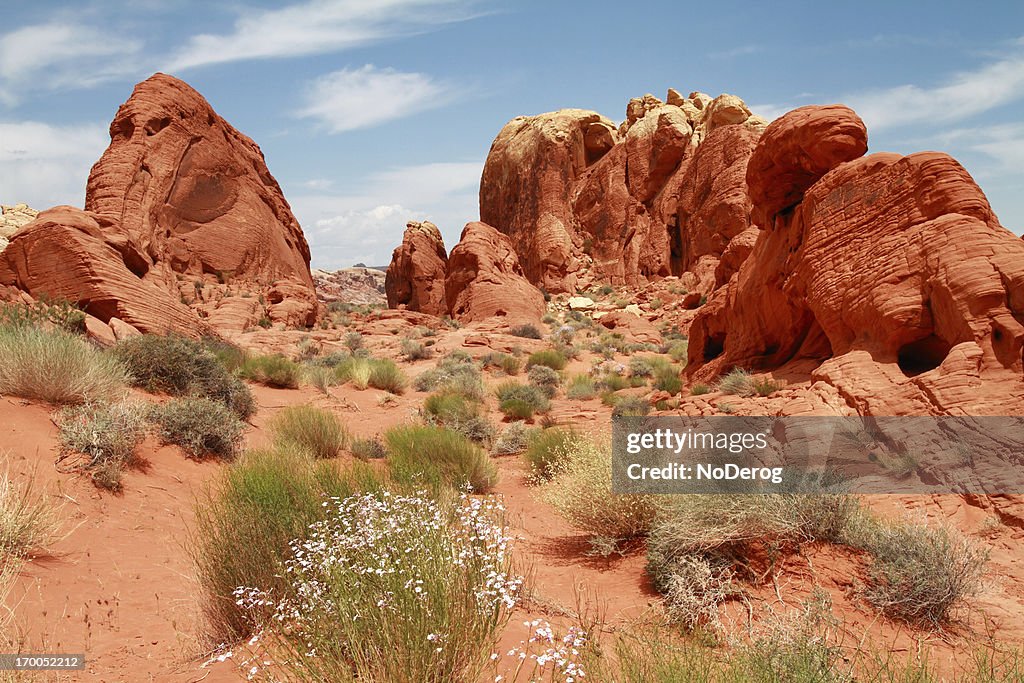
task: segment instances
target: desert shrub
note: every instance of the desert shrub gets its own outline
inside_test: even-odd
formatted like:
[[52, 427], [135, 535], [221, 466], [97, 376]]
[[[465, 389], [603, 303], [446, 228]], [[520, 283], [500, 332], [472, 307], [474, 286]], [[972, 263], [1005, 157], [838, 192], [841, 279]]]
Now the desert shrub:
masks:
[[230, 373], [237, 371], [243, 365], [246, 358], [246, 354], [244, 350], [237, 346], [226, 341], [210, 337], [204, 337], [202, 340], [202, 346], [217, 359], [220, 364]]
[[487, 454], [464, 435], [446, 428], [432, 425], [410, 425], [393, 428], [384, 434], [389, 450], [388, 461], [395, 481], [415, 486], [422, 485], [438, 488], [445, 484], [459, 489], [468, 485], [474, 492], [481, 493], [491, 490], [497, 479], [497, 471]]
[[539, 365], [548, 367], [554, 370], [559, 371], [563, 369], [567, 363], [567, 357], [560, 351], [552, 349], [542, 350], [532, 353], [528, 358], [526, 366], [528, 368]]
[[[36, 490], [34, 474], [16, 483], [8, 467], [0, 475], [0, 573], [6, 568], [16, 566], [14, 561], [30, 556], [33, 552], [45, 549], [47, 545], [56, 540], [61, 526], [60, 510]], [[5, 607], [0, 606], [0, 615], [4, 613]], [[0, 616], [0, 625], [4, 619]]]
[[572, 377], [569, 382], [566, 388], [566, 397], [575, 400], [589, 400], [595, 398], [597, 394], [597, 389], [594, 380], [588, 375], [580, 374]]
[[948, 618], [950, 610], [979, 591], [988, 554], [966, 538], [947, 529], [910, 521], [886, 522], [860, 516], [848, 534], [848, 540], [854, 545], [867, 551], [871, 558], [867, 582], [862, 591], [867, 600], [888, 615], [912, 622], [939, 624]]
[[531, 402], [518, 398], [509, 398], [499, 402], [499, 410], [508, 418], [512, 420], [532, 420], [535, 411], [535, 407]]
[[531, 478], [535, 481], [546, 481], [553, 477], [568, 461], [572, 456], [578, 442], [586, 438], [573, 430], [562, 428], [550, 428], [536, 431], [530, 436], [524, 455], [524, 459], [529, 467]]
[[457, 354], [450, 354], [439, 362], [435, 368], [426, 371], [417, 376], [414, 381], [414, 386], [417, 391], [451, 390], [476, 400], [482, 400], [485, 394], [481, 372], [469, 355]]
[[674, 362], [679, 363], [686, 364], [688, 359], [688, 341], [684, 340], [673, 342], [668, 348], [667, 353]]
[[531, 324], [523, 324], [510, 328], [509, 333], [514, 336], [533, 339], [541, 339], [542, 337], [541, 333], [535, 325]]
[[499, 352], [491, 352], [480, 358], [485, 368], [495, 367], [500, 369], [504, 373], [511, 376], [518, 375], [522, 367], [522, 363], [520, 359], [512, 355]]
[[275, 446], [280, 449], [301, 449], [316, 458], [329, 458], [334, 457], [347, 446], [349, 439], [348, 431], [333, 412], [311, 405], [285, 407], [270, 421], [270, 430]]
[[527, 448], [531, 434], [531, 430], [524, 421], [516, 421], [506, 426], [502, 431], [495, 442], [493, 452], [497, 455], [505, 455], [516, 454], [522, 452]]
[[280, 598], [294, 597], [283, 571], [285, 559], [290, 556], [289, 541], [304, 536], [308, 525], [326, 516], [322, 504], [325, 496], [345, 496], [362, 491], [382, 489], [383, 484], [372, 468], [365, 465], [342, 471], [337, 468], [336, 461], [315, 461], [303, 450], [251, 450], [229, 466], [197, 501], [195, 528], [189, 539], [188, 549], [196, 565], [199, 582], [204, 598], [203, 607], [211, 637], [217, 642], [231, 642], [248, 636], [261, 625], [266, 615], [239, 607], [235, 591], [240, 585], [270, 592]]
[[613, 495], [611, 491], [611, 444], [605, 441], [597, 442], [586, 438], [572, 441], [554, 475], [541, 489], [541, 498], [550, 505], [573, 526], [591, 536], [595, 547], [613, 550], [619, 543], [646, 535], [655, 517], [656, 509], [652, 497], [637, 495]]
[[659, 370], [655, 376], [652, 387], [661, 391], [665, 391], [673, 395], [682, 391], [682, 381], [678, 373], [674, 368], [670, 367], [663, 370]]
[[766, 397], [774, 393], [782, 388], [782, 384], [768, 377], [761, 377], [752, 381], [752, 386], [753, 392], [762, 397]]
[[654, 366], [649, 357], [633, 356], [630, 360], [628, 364], [630, 375], [640, 377], [649, 377], [653, 375], [655, 370]]
[[60, 439], [63, 452], [78, 452], [86, 458], [81, 467], [99, 486], [112, 490], [120, 490], [122, 471], [135, 459], [135, 449], [147, 433], [146, 410], [137, 402], [122, 400], [112, 403], [92, 403], [66, 408], [59, 414]]
[[430, 347], [426, 346], [421, 343], [411, 339], [404, 339], [401, 344], [401, 348], [403, 356], [407, 361], [412, 362], [419, 360], [431, 358], [433, 355], [433, 351]]
[[114, 356], [102, 353], [78, 336], [61, 330], [46, 330], [29, 325], [0, 325], [0, 393], [57, 404], [80, 404], [85, 402], [113, 399], [122, 393], [129, 378], [125, 368]]
[[86, 315], [77, 305], [63, 298], [50, 299], [44, 295], [40, 295], [35, 302], [29, 305], [18, 303], [0, 303], [0, 326], [7, 326], [44, 327], [51, 325], [65, 332], [73, 334], [84, 334], [86, 330]]
[[530, 368], [527, 377], [530, 383], [541, 388], [546, 397], [551, 398], [557, 393], [557, 389], [561, 383], [561, 378], [558, 372], [546, 366], [540, 365], [536, 365]]
[[427, 423], [443, 426], [458, 432], [477, 443], [489, 443], [494, 434], [494, 428], [487, 418], [480, 402], [452, 389], [446, 389], [429, 396], [424, 403], [423, 414]]
[[316, 388], [323, 394], [327, 394], [330, 387], [335, 386], [338, 382], [338, 378], [334, 368], [327, 366], [315, 364], [305, 364], [302, 369], [304, 382]]
[[248, 357], [239, 370], [239, 375], [244, 378], [270, 387], [292, 389], [297, 388], [302, 374], [301, 366], [279, 354]]
[[383, 441], [377, 436], [363, 438], [353, 438], [350, 449], [355, 457], [361, 460], [384, 459], [388, 454], [387, 448]]
[[[389, 681], [407, 683], [482, 680], [482, 674], [518, 596], [522, 581], [511, 573], [510, 536], [504, 525], [502, 507], [493, 499], [434, 500], [418, 494], [414, 496], [354, 496], [330, 501], [327, 519], [312, 524], [301, 539], [291, 543], [294, 557], [286, 562], [287, 593], [325, 598], [276, 601], [271, 625], [280, 624], [263, 638], [273, 660], [288, 662], [289, 675], [300, 681]], [[269, 597], [264, 590], [239, 591], [242, 600], [260, 611]]]
[[692, 386], [690, 390], [690, 394], [694, 396], [703, 395], [707, 394], [711, 392], [711, 388], [707, 385], [701, 383], [697, 383]]
[[234, 459], [241, 443], [244, 425], [233, 412], [222, 403], [203, 398], [188, 398], [173, 399], [152, 409], [150, 417], [158, 426], [158, 435], [165, 444], [177, 444], [190, 456], [200, 458], [209, 455], [225, 459]]
[[500, 403], [505, 403], [511, 401], [518, 401], [529, 406], [535, 412], [545, 413], [550, 409], [550, 402], [541, 389], [537, 386], [528, 384], [524, 385], [514, 381], [506, 381], [497, 386], [495, 393]]
[[364, 348], [364, 340], [362, 335], [356, 331], [351, 331], [346, 334], [343, 341], [344, 345], [349, 349], [349, 351], [354, 353], [358, 350]]
[[567, 346], [572, 344], [575, 338], [576, 333], [576, 329], [574, 326], [567, 324], [563, 324], [553, 331], [550, 336], [553, 344]]
[[604, 390], [614, 392], [629, 387], [630, 383], [627, 377], [612, 372], [601, 374], [597, 381], [598, 386]]
[[370, 371], [367, 379], [369, 386], [386, 391], [392, 394], [399, 395], [403, 394], [408, 384], [408, 379], [399, 367], [392, 361], [388, 359], [373, 359], [370, 363]]
[[359, 390], [365, 390], [369, 385], [369, 380], [371, 372], [371, 363], [370, 359], [364, 357], [350, 356], [338, 364], [334, 369], [335, 374], [339, 382], [345, 383], [346, 382], [350, 383]]
[[665, 596], [666, 613], [670, 620], [692, 630], [702, 626], [719, 626], [718, 609], [720, 604], [738, 592], [733, 583], [734, 572], [729, 563], [720, 557], [704, 554], [689, 554], [680, 556], [673, 562], [671, 572], [663, 579], [661, 588]]
[[718, 390], [723, 393], [744, 396], [752, 395], [754, 391], [753, 386], [753, 379], [749, 372], [741, 368], [735, 368], [719, 380], [718, 385]]
[[645, 399], [637, 397], [626, 397], [617, 402], [614, 407], [612, 412], [613, 416], [618, 417], [622, 416], [635, 417], [644, 416], [650, 413], [651, 407], [649, 403]]

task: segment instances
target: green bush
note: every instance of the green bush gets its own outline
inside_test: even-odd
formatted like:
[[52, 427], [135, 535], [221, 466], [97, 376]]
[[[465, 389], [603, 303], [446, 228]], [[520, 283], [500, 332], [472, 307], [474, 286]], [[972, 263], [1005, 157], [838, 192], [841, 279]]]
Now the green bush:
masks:
[[329, 458], [337, 456], [348, 444], [350, 434], [335, 414], [327, 410], [310, 405], [286, 407], [276, 414], [269, 424], [275, 446], [280, 449], [301, 449], [316, 458]]
[[598, 385], [605, 390], [613, 392], [621, 390], [630, 386], [630, 382], [626, 377], [611, 372], [601, 375], [598, 381]]
[[406, 376], [394, 362], [388, 359], [375, 359], [370, 362], [370, 370], [368, 380], [369, 386], [386, 391], [392, 394], [399, 395], [403, 394], [408, 384]]
[[690, 390], [690, 394], [694, 396], [704, 395], [710, 393], [711, 389], [708, 385], [697, 383], [692, 386]]
[[567, 357], [560, 351], [553, 349], [548, 349], [535, 352], [528, 357], [526, 367], [530, 368], [538, 365], [545, 366], [557, 371], [561, 371], [567, 365]]
[[572, 377], [569, 382], [566, 388], [566, 397], [575, 400], [589, 400], [597, 397], [597, 389], [594, 380], [588, 375], [580, 374]]
[[468, 354], [456, 354], [452, 353], [442, 359], [435, 368], [426, 371], [417, 376], [414, 382], [414, 386], [417, 391], [431, 391], [445, 389], [456, 391], [470, 398], [481, 400], [485, 394], [481, 372]]
[[293, 389], [298, 387], [302, 374], [301, 366], [279, 354], [259, 356], [247, 358], [239, 370], [239, 375], [244, 378], [270, 387], [277, 388]]
[[233, 412], [222, 403], [203, 398], [177, 398], [152, 408], [151, 418], [158, 426], [158, 434], [164, 443], [180, 445], [191, 457], [201, 458], [210, 455], [225, 459], [234, 459], [241, 443], [244, 425]]
[[241, 586], [269, 592], [282, 598], [294, 596], [284, 570], [284, 561], [291, 556], [289, 542], [305, 536], [308, 526], [327, 515], [322, 504], [325, 496], [346, 496], [363, 490], [378, 490], [384, 486], [379, 476], [366, 465], [344, 471], [338, 469], [335, 461], [314, 461], [307, 453], [297, 450], [251, 450], [227, 468], [197, 503], [194, 532], [190, 535], [188, 549], [196, 565], [199, 584], [204, 597], [203, 608], [214, 642], [233, 642], [248, 636], [262, 626], [267, 615], [241, 608], [235, 590]]
[[534, 405], [531, 403], [522, 399], [514, 398], [510, 398], [501, 401], [499, 405], [499, 410], [508, 418], [514, 420], [528, 420], [532, 419], [535, 411]]
[[401, 345], [402, 353], [406, 361], [413, 362], [419, 360], [431, 358], [433, 355], [433, 351], [430, 347], [426, 346], [421, 343], [411, 339], [403, 339]]
[[682, 388], [682, 381], [678, 374], [674, 368], [670, 367], [664, 370], [659, 370], [656, 375], [654, 380], [653, 387], [658, 390], [665, 391], [673, 395], [681, 392]]
[[356, 331], [352, 331], [347, 333], [344, 339], [344, 345], [353, 353], [360, 349], [364, 348], [364, 341], [362, 335]]
[[500, 403], [504, 403], [508, 401], [519, 401], [529, 405], [534, 412], [544, 413], [550, 410], [550, 402], [541, 389], [534, 385], [526, 385], [513, 381], [507, 381], [500, 384], [495, 391], [497, 397]]
[[350, 383], [359, 390], [364, 390], [368, 387], [372, 368], [370, 359], [364, 357], [350, 356], [337, 364], [334, 369], [335, 376], [339, 382], [343, 383], [347, 382]]
[[762, 397], [766, 397], [776, 392], [782, 388], [783, 384], [768, 377], [762, 377], [753, 380], [752, 384], [753, 392]]
[[396, 481], [414, 486], [425, 485], [437, 488], [444, 485], [459, 488], [467, 485], [476, 493], [488, 492], [497, 481], [497, 470], [486, 453], [479, 447], [463, 435], [445, 428], [431, 425], [411, 425], [393, 428], [384, 434], [389, 450], [388, 460], [392, 474]]
[[490, 352], [481, 358], [484, 368], [497, 367], [504, 373], [511, 376], [518, 375], [522, 368], [522, 363], [519, 358], [509, 354], [498, 352]]
[[679, 363], [686, 364], [688, 360], [688, 341], [685, 340], [672, 343], [668, 349], [668, 354], [674, 362]]
[[116, 491], [121, 489], [121, 479], [124, 469], [134, 461], [136, 448], [146, 434], [146, 410], [137, 402], [121, 400], [113, 403], [93, 403], [65, 408], [59, 415], [60, 439], [63, 451], [80, 453], [87, 458], [82, 467], [99, 487]]
[[46, 330], [28, 325], [9, 325], [0, 325], [0, 393], [57, 404], [73, 404], [114, 399], [124, 392], [129, 377], [123, 364], [114, 357], [99, 351], [80, 337], [62, 330]]
[[510, 328], [509, 333], [514, 336], [533, 339], [541, 339], [542, 335], [538, 328], [532, 324], [523, 324]]
[[221, 344], [210, 349], [211, 342], [204, 344], [176, 335], [163, 336], [141, 335], [122, 340], [112, 349], [113, 354], [124, 363], [132, 377], [133, 384], [151, 392], [160, 392], [175, 396], [192, 396], [208, 398], [225, 404], [243, 419], [248, 419], [256, 410], [255, 400], [245, 384], [229, 373], [224, 363], [235, 363], [237, 347]]
[[478, 443], [489, 443], [494, 434], [494, 427], [487, 419], [481, 403], [451, 389], [446, 389], [427, 397], [424, 403], [423, 414], [427, 423], [443, 426], [458, 432]]
[[644, 416], [650, 413], [651, 407], [649, 403], [644, 399], [637, 397], [627, 397], [617, 402], [613, 409], [613, 416], [629, 416], [633, 417]]

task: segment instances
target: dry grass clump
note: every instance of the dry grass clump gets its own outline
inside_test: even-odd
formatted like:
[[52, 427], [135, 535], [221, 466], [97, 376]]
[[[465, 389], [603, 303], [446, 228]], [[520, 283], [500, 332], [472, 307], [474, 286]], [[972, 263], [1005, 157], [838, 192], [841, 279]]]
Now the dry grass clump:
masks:
[[416, 377], [413, 383], [414, 387], [417, 391], [428, 391], [449, 390], [454, 391], [474, 400], [483, 400], [485, 391], [480, 370], [468, 354], [460, 353], [453, 353], [440, 360], [434, 368], [425, 371]]
[[429, 425], [410, 425], [393, 428], [384, 434], [388, 447], [388, 461], [392, 475], [396, 481], [413, 487], [426, 486], [433, 490], [439, 490], [445, 487], [460, 489], [467, 486], [476, 493], [488, 492], [497, 481], [497, 470], [486, 452], [462, 434], [446, 428]]
[[557, 371], [561, 371], [568, 362], [566, 355], [561, 351], [554, 349], [548, 349], [532, 353], [528, 358], [526, 365], [528, 369], [537, 365], [545, 366]]
[[235, 366], [244, 365], [244, 352], [228, 344], [208, 342], [204, 344], [179, 336], [142, 335], [122, 340], [111, 351], [129, 370], [133, 384], [151, 392], [161, 392], [176, 396], [205, 397], [225, 404], [242, 419], [250, 417], [256, 410], [255, 402], [247, 386], [228, 370], [227, 365]]
[[[60, 510], [36, 490], [34, 475], [27, 477], [20, 483], [14, 482], [8, 463], [0, 475], [0, 573], [7, 567], [14, 567], [16, 562], [44, 549], [58, 538], [61, 525]], [[4, 609], [0, 600], [0, 610]]]
[[579, 374], [572, 377], [566, 387], [565, 393], [567, 398], [577, 400], [591, 400], [597, 396], [597, 389], [594, 380], [591, 376], [583, 374]]
[[164, 443], [179, 445], [190, 457], [201, 458], [209, 455], [230, 460], [237, 456], [241, 444], [244, 425], [235, 414], [222, 403], [203, 398], [178, 398], [152, 408], [151, 419], [156, 423], [158, 435]]
[[530, 384], [526, 385], [510, 380], [500, 384], [496, 389], [495, 393], [499, 401], [499, 409], [507, 416], [515, 420], [532, 418], [535, 412], [544, 413], [550, 410], [550, 402], [545, 393], [540, 387]]
[[367, 380], [369, 386], [386, 391], [392, 394], [399, 395], [403, 394], [408, 385], [408, 379], [398, 366], [392, 361], [388, 359], [373, 359], [370, 363], [370, 370]]
[[65, 408], [58, 416], [62, 451], [81, 453], [86, 459], [80, 469], [89, 474], [98, 486], [115, 491], [120, 490], [123, 470], [134, 462], [136, 448], [148, 431], [146, 407], [137, 402], [124, 399], [113, 403], [91, 403], [80, 406]]
[[298, 387], [302, 376], [302, 366], [277, 353], [273, 355], [255, 356], [247, 358], [238, 371], [241, 377], [270, 387], [277, 388], [293, 389]]
[[351, 443], [350, 449], [355, 457], [361, 460], [385, 459], [388, 453], [387, 447], [378, 435], [365, 438], [354, 438]]
[[481, 362], [485, 368], [490, 368], [494, 367], [499, 369], [505, 374], [511, 376], [518, 375], [522, 368], [522, 361], [517, 357], [510, 354], [499, 352], [491, 352], [481, 357]]
[[45, 329], [29, 325], [0, 325], [0, 393], [57, 404], [79, 404], [91, 401], [112, 400], [123, 394], [129, 376], [123, 364], [115, 357], [101, 352], [78, 336], [59, 329]]
[[541, 489], [540, 496], [572, 525], [592, 537], [595, 548], [613, 549], [621, 543], [647, 534], [655, 518], [656, 508], [653, 497], [638, 495], [615, 495], [611, 493], [611, 444], [608, 440], [598, 441], [584, 438], [573, 440], [564, 447], [564, 453], [557, 457], [558, 463], [551, 478]]
[[724, 394], [744, 396], [749, 396], [755, 394], [753, 377], [749, 372], [741, 368], [735, 368], [719, 380], [717, 387], [720, 392]]
[[520, 453], [527, 449], [531, 438], [532, 429], [525, 422], [521, 421], [516, 421], [506, 426], [502, 431], [495, 442], [493, 450], [495, 455], [508, 455]]
[[422, 343], [412, 339], [403, 339], [401, 343], [401, 348], [403, 356], [406, 361], [413, 362], [419, 360], [428, 359], [433, 356], [433, 349], [427, 346]]
[[270, 428], [275, 446], [280, 449], [301, 449], [318, 459], [336, 457], [347, 445], [350, 438], [347, 430], [335, 414], [327, 410], [310, 405], [284, 407], [271, 421]]
[[540, 388], [547, 398], [552, 398], [557, 392], [558, 387], [561, 385], [561, 377], [558, 372], [546, 366], [540, 365], [534, 365], [529, 369], [527, 377], [529, 383]]
[[454, 389], [444, 389], [427, 397], [424, 403], [422, 414], [428, 424], [443, 426], [458, 432], [475, 442], [488, 445], [494, 437], [495, 428], [487, 418], [482, 403], [461, 393]]

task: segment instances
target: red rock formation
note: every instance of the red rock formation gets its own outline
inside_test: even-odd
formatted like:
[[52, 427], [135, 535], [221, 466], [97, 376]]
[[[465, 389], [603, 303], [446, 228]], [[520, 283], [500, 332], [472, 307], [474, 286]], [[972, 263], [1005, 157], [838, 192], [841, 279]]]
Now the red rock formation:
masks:
[[483, 222], [472, 222], [465, 226], [459, 242], [449, 256], [445, 290], [448, 309], [452, 317], [465, 323], [478, 321], [493, 317], [503, 318], [510, 323], [537, 323], [545, 313], [546, 307], [542, 293], [527, 281], [509, 238]]
[[[111, 144], [93, 168], [87, 183], [85, 212], [64, 207], [24, 228], [1, 255], [0, 283], [17, 286], [29, 292], [66, 296], [105, 322], [113, 315], [145, 332], [180, 331], [194, 334], [201, 324], [183, 303], [192, 287], [209, 278], [230, 286], [214, 304], [196, 307], [213, 321], [219, 304], [230, 305], [233, 292], [266, 302], [252, 310], [245, 321], [228, 315], [232, 328], [254, 324], [261, 315], [288, 325], [312, 325], [318, 306], [309, 270], [309, 248], [257, 145], [221, 118], [193, 88], [169, 76], [157, 74], [138, 85], [110, 125]], [[75, 268], [65, 270], [47, 254], [53, 249], [79, 253]]]
[[[493, 143], [481, 181], [480, 206], [482, 219], [512, 237], [528, 279], [552, 292], [575, 292], [579, 276], [633, 286], [670, 275], [684, 276], [686, 286], [708, 293], [716, 287], [716, 268], [731, 239], [751, 226], [745, 180], [746, 162], [766, 122], [751, 114], [740, 99], [727, 94], [714, 99], [697, 92], [685, 98], [671, 90], [666, 104], [651, 95], [631, 100], [616, 135], [609, 123], [592, 112], [569, 110], [512, 120]], [[588, 146], [587, 130], [601, 143]], [[747, 254], [742, 250], [733, 250], [733, 262]]]
[[409, 222], [404, 234], [402, 244], [394, 250], [385, 281], [385, 291], [389, 308], [395, 309], [399, 308], [440, 316], [447, 315], [448, 307], [445, 297], [445, 281], [448, 259], [441, 234], [437, 226], [429, 222]]
[[747, 182], [762, 231], [736, 276], [704, 306], [690, 328], [689, 375], [707, 380], [730, 368], [773, 369], [805, 358], [820, 363], [811, 378], [836, 387], [849, 405], [863, 414], [1019, 413], [1024, 397], [1022, 350], [1024, 346], [1024, 243], [999, 224], [980, 188], [952, 157], [932, 151], [904, 156], [884, 153], [861, 157], [866, 148], [866, 130], [857, 115], [843, 106], [800, 108], [769, 125], [748, 164]]
[[633, 313], [623, 310], [616, 310], [603, 315], [598, 322], [604, 327], [622, 335], [628, 342], [635, 343], [661, 345], [662, 337], [655, 326], [647, 320]]

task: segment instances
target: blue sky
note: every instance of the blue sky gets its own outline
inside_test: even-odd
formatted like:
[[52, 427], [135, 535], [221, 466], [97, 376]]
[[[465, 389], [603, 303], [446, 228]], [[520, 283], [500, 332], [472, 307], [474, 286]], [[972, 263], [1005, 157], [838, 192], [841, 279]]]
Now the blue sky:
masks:
[[0, 46], [0, 203], [27, 202], [40, 209], [62, 202], [82, 206], [88, 169], [106, 147], [108, 123], [135, 83], [158, 70], [180, 77], [199, 90], [226, 119], [258, 142], [311, 242], [314, 267], [335, 268], [362, 262], [386, 265], [408, 219], [430, 218], [440, 226], [450, 249], [466, 221], [476, 219], [478, 177], [492, 139], [509, 118], [567, 107], [594, 109], [619, 122], [629, 98], [649, 92], [663, 98], [666, 89], [736, 94], [768, 119], [800, 104], [843, 102], [855, 107], [868, 124], [870, 151], [947, 150], [965, 165], [985, 191], [1004, 225], [1020, 234], [1024, 224], [1024, 2], [856, 2], [562, 2], [478, 0], [309, 0], [294, 3], [151, 0], [84, 2], [9, 3]]

